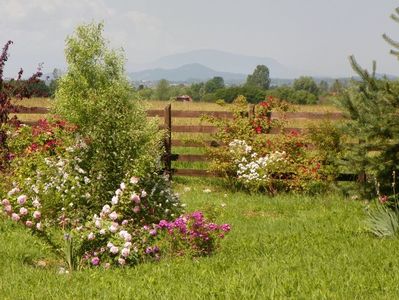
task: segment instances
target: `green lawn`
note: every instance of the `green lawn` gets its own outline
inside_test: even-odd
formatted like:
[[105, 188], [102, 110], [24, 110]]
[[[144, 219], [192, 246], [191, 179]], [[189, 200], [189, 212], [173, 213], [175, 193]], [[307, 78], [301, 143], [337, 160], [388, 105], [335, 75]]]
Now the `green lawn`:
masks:
[[[48, 261], [46, 267], [37, 267], [37, 262], [48, 257], [48, 250], [18, 227], [0, 219], [0, 299], [287, 299], [399, 299], [399, 261], [396, 256], [399, 250], [399, 241], [394, 239], [379, 240], [369, 235], [364, 228], [364, 203], [344, 199], [336, 195], [315, 197], [295, 195], [284, 195], [272, 198], [266, 196], [227, 192], [213, 181], [179, 178], [174, 184], [189, 212], [200, 208], [210, 212], [212, 207], [221, 211], [217, 221], [231, 223], [232, 231], [223, 241], [220, 250], [212, 257], [197, 259], [178, 259], [140, 265], [132, 269], [116, 270], [89, 270], [67, 274], [58, 274], [59, 265], [56, 259]], [[212, 189], [210, 193], [203, 192], [207, 188]], [[190, 187], [191, 191], [185, 191], [184, 187]]]

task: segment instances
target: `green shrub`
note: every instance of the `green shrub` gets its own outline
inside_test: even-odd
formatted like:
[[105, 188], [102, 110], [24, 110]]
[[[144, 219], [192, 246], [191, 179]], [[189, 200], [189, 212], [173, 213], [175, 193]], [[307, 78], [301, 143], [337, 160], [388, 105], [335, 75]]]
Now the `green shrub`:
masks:
[[74, 35], [68, 37], [66, 44], [66, 55], [68, 66], [68, 71], [59, 81], [59, 85], [56, 92], [55, 113], [78, 126], [78, 132], [87, 139], [88, 148], [82, 160], [82, 166], [94, 180], [92, 185], [93, 189], [92, 196], [96, 199], [100, 199], [106, 195], [110, 195], [125, 177], [131, 175], [142, 176], [159, 168], [161, 153], [161, 139], [162, 135], [158, 130], [158, 122], [147, 120], [144, 103], [139, 100], [134, 93], [124, 73], [124, 59], [122, 53], [114, 50], [109, 50], [106, 42], [102, 36], [103, 24], [93, 24], [78, 27]]

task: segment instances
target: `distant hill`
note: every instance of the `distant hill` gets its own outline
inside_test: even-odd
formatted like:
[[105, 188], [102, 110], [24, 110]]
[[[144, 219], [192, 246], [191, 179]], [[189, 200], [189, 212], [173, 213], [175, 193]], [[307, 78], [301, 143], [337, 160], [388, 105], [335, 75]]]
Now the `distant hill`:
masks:
[[245, 74], [234, 73], [217, 71], [198, 63], [191, 64], [187, 64], [176, 68], [167, 69], [161, 68], [150, 69], [137, 72], [133, 72], [128, 74], [132, 81], [158, 81], [162, 79], [166, 79], [173, 82], [192, 82], [205, 81], [214, 77], [217, 76], [223, 77], [226, 83], [235, 84], [243, 83], [246, 79], [247, 75]]
[[235, 54], [217, 50], [197, 50], [193, 51], [166, 56], [150, 63], [133, 65], [133, 69], [140, 71], [158, 69], [175, 69], [185, 65], [199, 64], [213, 70], [218, 70], [229, 73], [246, 74], [252, 73], [256, 66], [261, 64], [265, 65], [269, 68], [271, 77], [276, 78], [294, 78], [300, 75], [298, 71], [287, 67], [272, 58], [264, 57], [259, 57]]

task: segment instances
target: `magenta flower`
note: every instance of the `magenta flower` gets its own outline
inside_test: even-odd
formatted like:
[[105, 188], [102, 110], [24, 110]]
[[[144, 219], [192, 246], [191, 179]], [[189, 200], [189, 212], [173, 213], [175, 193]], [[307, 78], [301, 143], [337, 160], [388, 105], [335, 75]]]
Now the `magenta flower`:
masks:
[[222, 231], [227, 232], [229, 232], [231, 230], [231, 226], [228, 224], [222, 224], [224, 225], [220, 225], [222, 226], [220, 227]]
[[98, 257], [93, 257], [91, 261], [91, 263], [95, 266], [99, 265], [100, 261], [100, 258]]
[[157, 233], [156, 229], [153, 229], [149, 231], [149, 234], [152, 236], [156, 236], [157, 234]]

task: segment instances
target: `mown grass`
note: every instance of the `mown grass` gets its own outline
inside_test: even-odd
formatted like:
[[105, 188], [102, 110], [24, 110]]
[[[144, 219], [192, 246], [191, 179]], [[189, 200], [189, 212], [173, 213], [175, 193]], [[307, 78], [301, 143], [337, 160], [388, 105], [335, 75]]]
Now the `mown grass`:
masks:
[[[67, 274], [58, 274], [58, 264], [53, 256], [47, 267], [38, 267], [37, 262], [49, 258], [49, 250], [15, 225], [0, 219], [0, 299], [243, 299], [398, 299], [399, 262], [395, 254], [399, 251], [399, 241], [395, 239], [380, 240], [369, 235], [364, 228], [364, 203], [346, 200], [336, 195], [318, 196], [283, 195], [273, 198], [267, 196], [228, 192], [211, 180], [204, 180], [180, 178], [174, 183], [189, 211], [200, 209], [206, 211], [221, 210], [218, 221], [232, 224], [232, 231], [222, 242], [220, 249], [211, 257], [195, 259], [178, 258], [157, 263], [143, 264], [131, 269], [115, 270], [88, 270]], [[211, 189], [210, 194], [203, 191], [207, 188]], [[191, 191], [184, 191], [184, 187], [190, 187]]]

